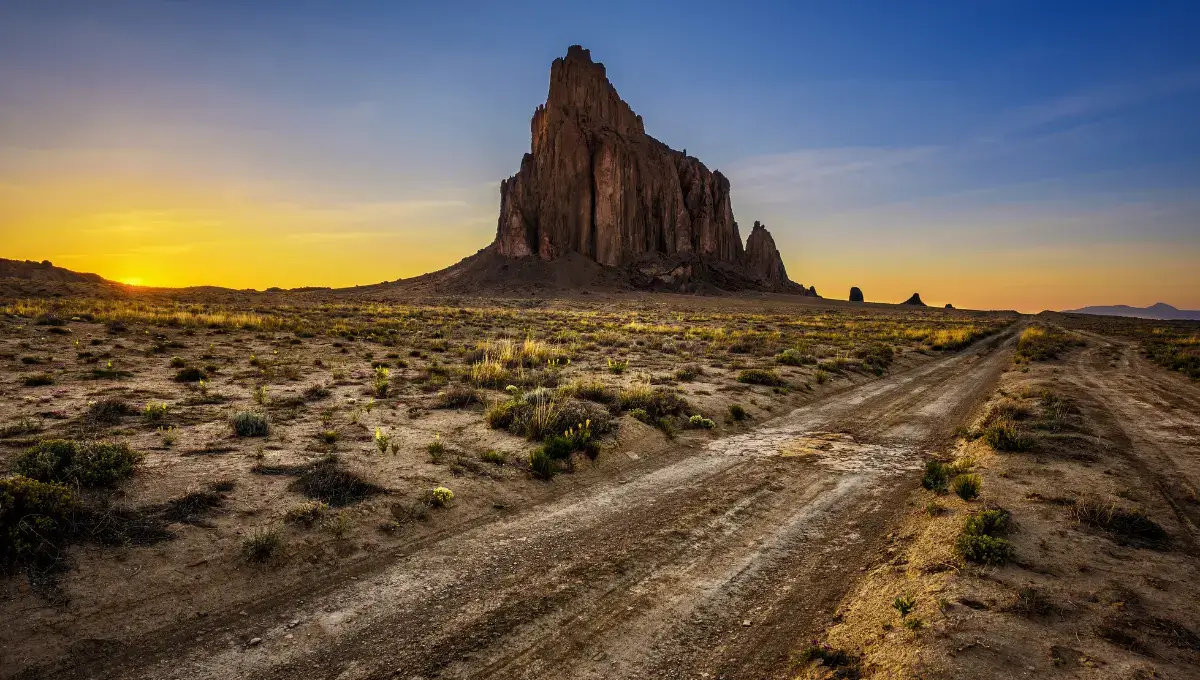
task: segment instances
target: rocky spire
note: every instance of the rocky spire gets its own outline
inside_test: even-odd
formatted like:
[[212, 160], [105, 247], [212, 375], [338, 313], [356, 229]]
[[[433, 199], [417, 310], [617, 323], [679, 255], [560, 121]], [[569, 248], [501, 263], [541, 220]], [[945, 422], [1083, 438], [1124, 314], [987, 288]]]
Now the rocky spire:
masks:
[[[697, 159], [672, 149], [645, 133], [642, 119], [623, 101], [607, 78], [604, 64], [593, 62], [589, 51], [577, 45], [552, 63], [547, 101], [535, 111], [531, 125], [531, 152], [525, 155], [517, 174], [501, 183], [501, 204], [496, 241], [497, 251], [513, 259], [536, 255], [546, 261], [574, 251], [606, 266], [625, 265], [647, 254], [665, 255], [690, 254], [703, 260], [743, 267], [745, 254], [731, 207], [729, 181], [719, 172], [711, 171]], [[764, 274], [786, 276], [779, 260], [777, 273], [773, 263], [764, 260]]]

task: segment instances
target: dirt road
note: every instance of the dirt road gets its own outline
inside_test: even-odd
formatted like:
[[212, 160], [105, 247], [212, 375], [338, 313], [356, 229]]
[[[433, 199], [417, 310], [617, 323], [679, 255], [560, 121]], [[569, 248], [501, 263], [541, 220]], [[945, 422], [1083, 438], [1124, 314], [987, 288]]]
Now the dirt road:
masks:
[[949, 442], [953, 431], [988, 393], [1010, 357], [1011, 330], [999, 341], [981, 342], [963, 352], [833, 394], [745, 433], [649, 460], [547, 503], [470, 525], [368, 571], [326, 577], [324, 587], [281, 594], [251, 611], [212, 615], [185, 632], [169, 631], [140, 647], [127, 648], [101, 664], [74, 670], [78, 677], [159, 678], [659, 678], [690, 677], [759, 678], [788, 676], [789, 654], [806, 639], [819, 634], [857, 574], [883, 553], [884, 536], [916, 480], [924, 456]]

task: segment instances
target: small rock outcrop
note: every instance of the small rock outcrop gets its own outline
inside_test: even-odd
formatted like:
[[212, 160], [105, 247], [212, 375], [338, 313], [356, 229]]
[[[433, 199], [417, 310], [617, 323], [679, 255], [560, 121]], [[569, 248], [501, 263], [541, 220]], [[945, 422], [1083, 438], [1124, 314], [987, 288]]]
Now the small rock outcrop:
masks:
[[849, 302], [864, 302], [864, 297], [862, 292], [857, 286], [851, 287], [849, 295]]
[[753, 276], [764, 283], [769, 290], [780, 292], [790, 292], [805, 293], [803, 287], [792, 282], [789, 278], [773, 238], [764, 225], [755, 220], [753, 228], [746, 242], [744, 259], [746, 267]]
[[536, 109], [531, 122], [531, 151], [523, 156], [519, 172], [501, 183], [501, 202], [494, 251], [510, 259], [536, 258], [549, 262], [573, 252], [606, 267], [638, 267], [664, 268], [692, 282], [711, 273], [725, 286], [803, 293], [805, 289], [789, 280], [773, 238], [757, 221], [745, 249], [732, 211], [728, 178], [684, 152], [676, 151], [646, 133], [642, 119], [617, 94], [602, 63], [593, 62], [589, 51], [575, 44], [552, 64], [547, 102]]
[[921, 299], [919, 293], [914, 293], [910, 298], [906, 300], [903, 304], [909, 305], [920, 306], [927, 306]]
[[946, 303], [944, 307], [946, 309], [954, 309], [953, 305], [950, 303]]

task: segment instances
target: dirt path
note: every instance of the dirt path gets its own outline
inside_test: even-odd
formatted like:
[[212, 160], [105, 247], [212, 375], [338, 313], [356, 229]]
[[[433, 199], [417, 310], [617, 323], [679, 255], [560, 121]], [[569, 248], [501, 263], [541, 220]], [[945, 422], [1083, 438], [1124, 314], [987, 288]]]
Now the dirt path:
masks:
[[1117, 428], [1115, 439], [1128, 445], [1120, 447], [1128, 461], [1138, 469], [1142, 478], [1154, 481], [1159, 493], [1172, 509], [1185, 533], [1181, 538], [1188, 549], [1194, 552], [1200, 547], [1200, 454], [1200, 389], [1180, 375], [1166, 371], [1142, 357], [1135, 343], [1086, 332], [1089, 343], [1087, 348], [1073, 356], [1069, 364], [1070, 380], [1096, 399], [1111, 417], [1096, 419]]
[[461, 530], [395, 559], [373, 572], [360, 570], [317, 592], [280, 593], [266, 608], [210, 616], [184, 634], [171, 631], [73, 674], [79, 677], [150, 678], [557, 678], [786, 677], [790, 651], [824, 627], [836, 604], [864, 568], [882, 552], [884, 537], [915, 481], [924, 456], [944, 444], [991, 389], [1011, 354], [986, 341], [959, 354], [838, 393], [771, 421], [751, 432], [714, 441], [701, 450], [684, 450], [546, 503]]

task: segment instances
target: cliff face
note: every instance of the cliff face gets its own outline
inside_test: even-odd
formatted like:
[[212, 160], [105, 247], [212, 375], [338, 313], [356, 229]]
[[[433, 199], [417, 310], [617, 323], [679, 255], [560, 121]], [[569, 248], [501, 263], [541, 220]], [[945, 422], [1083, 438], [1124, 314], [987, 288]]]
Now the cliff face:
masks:
[[764, 283], [769, 290], [780, 292], [804, 292], [803, 288], [789, 279], [784, 265], [773, 238], [764, 225], [756, 221], [746, 243], [744, 260], [746, 267], [753, 276]]
[[753, 279], [763, 279], [772, 291], [799, 288], [788, 280], [770, 235], [758, 225], [747, 254], [731, 209], [729, 180], [695, 158], [670, 148], [645, 133], [643, 122], [609, 83], [603, 64], [593, 62], [588, 50], [572, 45], [565, 57], [553, 61], [547, 102], [536, 110], [531, 123], [531, 153], [524, 155], [519, 172], [501, 183], [501, 205], [495, 249], [508, 258], [538, 257], [550, 261], [572, 251], [608, 267], [625, 266], [643, 259], [648, 254], [729, 265]]

